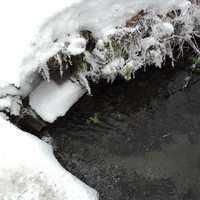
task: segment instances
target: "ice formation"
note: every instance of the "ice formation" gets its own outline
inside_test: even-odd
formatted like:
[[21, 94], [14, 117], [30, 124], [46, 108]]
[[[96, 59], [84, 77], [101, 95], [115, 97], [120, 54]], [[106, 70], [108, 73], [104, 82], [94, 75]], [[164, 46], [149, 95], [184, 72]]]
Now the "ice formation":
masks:
[[[198, 50], [192, 40], [194, 36], [199, 34], [199, 8], [196, 4], [192, 4], [187, 0], [170, 1], [158, 0], [149, 1], [145, 0], [130, 0], [125, 2], [121, 0], [116, 1], [112, 0], [107, 1], [95, 0], [97, 1], [90, 0], [78, 1], [70, 7], [66, 7], [64, 1], [50, 3], [50, 11], [43, 13], [40, 8], [37, 19], [33, 18], [33, 24], [30, 22], [31, 29], [33, 33], [27, 32], [29, 29], [26, 24], [18, 21], [22, 30], [22, 25], [26, 25], [26, 32], [21, 31], [16, 33], [27, 36], [23, 39], [20, 35], [19, 40], [15, 40], [16, 44], [12, 46], [14, 52], [20, 52], [20, 55], [12, 58], [11, 62], [8, 62], [8, 47], [7, 43], [3, 43], [1, 47], [3, 52], [2, 65], [5, 69], [14, 68], [15, 76], [6, 70], [4, 70], [0, 77], [0, 83], [1, 89], [11, 83], [19, 88], [19, 93], [23, 98], [31, 93], [33, 89], [37, 87], [42, 80], [38, 77], [42, 74], [43, 78], [49, 80], [55, 68], [59, 68], [61, 79], [65, 70], [71, 71], [75, 71], [69, 79], [77, 81], [84, 87], [90, 92], [88, 81], [92, 80], [96, 82], [103, 78], [112, 81], [119, 75], [127, 80], [131, 79], [139, 68], [153, 64], [160, 67], [165, 60], [166, 56], [172, 58], [172, 65], [175, 60], [173, 56], [173, 49], [178, 47], [181, 53], [184, 42], [187, 42]], [[2, 101], [0, 110], [9, 111], [9, 105]], [[19, 100], [12, 97], [9, 101], [15, 102], [15, 105], [19, 105]], [[49, 66], [49, 62], [54, 58], [56, 61], [53, 66]], [[10, 111], [15, 115], [20, 114], [16, 111]]]
[[[153, 64], [159, 67], [164, 63], [166, 56], [172, 58], [172, 65], [175, 60], [173, 56], [173, 49], [179, 47], [181, 53], [185, 41], [191, 41], [197, 29], [196, 24], [199, 20], [198, 17], [199, 9], [195, 8], [188, 0], [181, 0], [175, 3], [171, 0], [164, 4], [162, 0], [155, 0], [152, 2], [142, 1], [127, 1], [126, 4], [121, 0], [116, 3], [111, 0], [104, 2], [98, 0], [94, 2], [91, 0], [86, 0], [81, 2], [63, 10], [55, 15], [52, 19], [41, 26], [38, 36], [34, 39], [34, 46], [31, 47], [35, 53], [25, 57], [22, 62], [22, 69], [26, 68], [25, 73], [22, 74], [22, 78], [21, 85], [35, 85], [31, 82], [27, 83], [27, 77], [33, 77], [32, 74], [38, 70], [42, 74], [45, 79], [50, 80], [52, 68], [48, 63], [53, 58], [57, 60], [57, 68], [59, 68], [62, 76], [65, 70], [70, 70], [75, 71], [69, 78], [79, 82], [90, 93], [88, 80], [97, 81], [104, 78], [112, 82], [119, 75], [128, 80], [132, 78], [137, 70], [143, 66], [151, 65]], [[28, 95], [33, 88], [27, 91], [22, 86], [21, 91], [24, 96]], [[109, 12], [106, 10], [109, 6]], [[78, 61], [73, 62], [73, 59]]]
[[[42, 199], [41, 195], [57, 195], [56, 199], [84, 200], [97, 199], [96, 192], [89, 188], [62, 169], [53, 156], [50, 148], [42, 142], [26, 133], [21, 131], [3, 119], [8, 119], [8, 114], [21, 116], [22, 99], [30, 95], [30, 103], [33, 109], [46, 121], [52, 122], [58, 117], [63, 115], [86, 91], [90, 92], [89, 81], [98, 82], [101, 78], [113, 82], [118, 75], [127, 80], [131, 79], [139, 68], [153, 64], [160, 68], [167, 55], [174, 63], [173, 51], [176, 47], [181, 53], [185, 41], [200, 55], [199, 51], [194, 41], [195, 36], [199, 37], [200, 12], [199, 5], [193, 4], [187, 0], [126, 0], [108, 0], [104, 1], [98, 0], [81, 0], [31, 1], [27, 2], [23, 0], [15, 1], [9, 0], [1, 4], [0, 11], [1, 33], [1, 44], [0, 48], [1, 56], [0, 91], [0, 121], [1, 125], [0, 142], [0, 168], [1, 172], [0, 199]], [[79, 2], [70, 6], [74, 2]], [[40, 192], [38, 188], [43, 188]]]
[[68, 81], [61, 86], [59, 86], [53, 81], [52, 80], [48, 81], [44, 80], [30, 95], [30, 101], [29, 101], [31, 106], [43, 120], [51, 123], [55, 121], [58, 117], [62, 116], [66, 115], [65, 114], [69, 109], [86, 91], [86, 90], [77, 83], [73, 83], [70, 81]]

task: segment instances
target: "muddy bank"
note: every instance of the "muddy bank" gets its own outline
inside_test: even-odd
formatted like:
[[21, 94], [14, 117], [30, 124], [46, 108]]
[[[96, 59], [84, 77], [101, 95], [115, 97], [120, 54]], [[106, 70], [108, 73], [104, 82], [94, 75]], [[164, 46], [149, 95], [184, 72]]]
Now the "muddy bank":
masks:
[[[50, 135], [54, 140], [56, 147], [55, 154], [60, 163], [67, 169], [90, 186], [99, 191], [101, 200], [135, 200], [146, 199], [150, 200], [161, 199], [166, 199], [197, 200], [200, 194], [199, 184], [200, 174], [200, 140], [199, 136], [200, 124], [200, 95], [199, 91], [200, 85], [200, 75], [194, 74], [189, 86], [185, 91], [182, 86], [186, 83], [185, 79], [190, 73], [190, 64], [179, 63], [175, 70], [166, 66], [160, 69], [148, 66], [146, 74], [142, 70], [138, 71], [136, 78], [128, 82], [118, 79], [112, 84], [108, 84], [104, 81], [98, 85], [91, 85], [92, 92], [92, 96], [85, 96], [67, 113], [65, 117], [59, 119], [49, 130]], [[96, 115], [98, 119], [96, 123], [86, 124], [87, 120]]]

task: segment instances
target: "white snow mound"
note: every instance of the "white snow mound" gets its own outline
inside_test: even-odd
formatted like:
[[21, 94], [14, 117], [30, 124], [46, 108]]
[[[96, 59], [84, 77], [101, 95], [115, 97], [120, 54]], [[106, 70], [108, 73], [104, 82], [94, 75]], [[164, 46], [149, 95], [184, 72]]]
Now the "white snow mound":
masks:
[[51, 146], [40, 140], [34, 136], [20, 130], [10, 123], [0, 117], [1, 130], [0, 135], [0, 199], [3, 200], [43, 200], [97, 200], [98, 196], [97, 192], [82, 182], [64, 169], [54, 157]]
[[77, 83], [72, 83], [71, 81], [67, 81], [67, 82], [60, 86], [59, 86], [53, 81], [52, 80], [48, 81], [44, 80], [30, 95], [30, 99], [29, 103], [31, 106], [36, 112], [43, 120], [51, 123], [56, 120], [58, 116], [64, 116], [65, 114], [70, 108], [86, 91], [86, 90]]

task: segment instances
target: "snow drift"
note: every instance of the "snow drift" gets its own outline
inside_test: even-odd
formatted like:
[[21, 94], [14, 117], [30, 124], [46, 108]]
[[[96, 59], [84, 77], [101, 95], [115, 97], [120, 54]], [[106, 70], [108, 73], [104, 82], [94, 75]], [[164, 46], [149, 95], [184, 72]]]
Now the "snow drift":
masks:
[[0, 118], [1, 129], [0, 136], [0, 199], [5, 200], [9, 199], [10, 200], [22, 199], [26, 200], [33, 199], [41, 199], [45, 200], [49, 199], [68, 200], [97, 200], [98, 196], [97, 192], [87, 186], [75, 177], [69, 173], [58, 163], [53, 154], [51, 146], [35, 137], [20, 130], [10, 123]]

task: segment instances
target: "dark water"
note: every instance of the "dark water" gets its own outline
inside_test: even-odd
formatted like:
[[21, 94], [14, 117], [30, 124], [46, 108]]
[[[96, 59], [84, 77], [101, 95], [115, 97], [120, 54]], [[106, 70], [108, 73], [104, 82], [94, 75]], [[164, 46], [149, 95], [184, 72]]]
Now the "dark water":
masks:
[[[161, 70], [157, 68], [149, 67], [146, 73], [139, 71], [135, 79], [127, 82], [118, 79], [112, 84], [104, 82], [97, 85], [91, 85], [92, 91], [92, 96], [85, 96], [68, 112], [66, 116], [60, 119], [49, 129], [49, 133], [53, 138], [57, 147], [55, 154], [59, 161], [65, 168], [90, 186], [99, 191], [101, 200], [155, 200], [160, 199], [169, 200], [196, 200], [200, 199], [200, 94], [200, 75], [194, 73], [189, 87], [183, 92], [183, 86], [186, 82], [185, 79], [190, 72], [190, 67], [180, 65], [176, 69], [164, 66]], [[96, 123], [85, 124], [88, 119], [96, 114], [100, 122]]]

